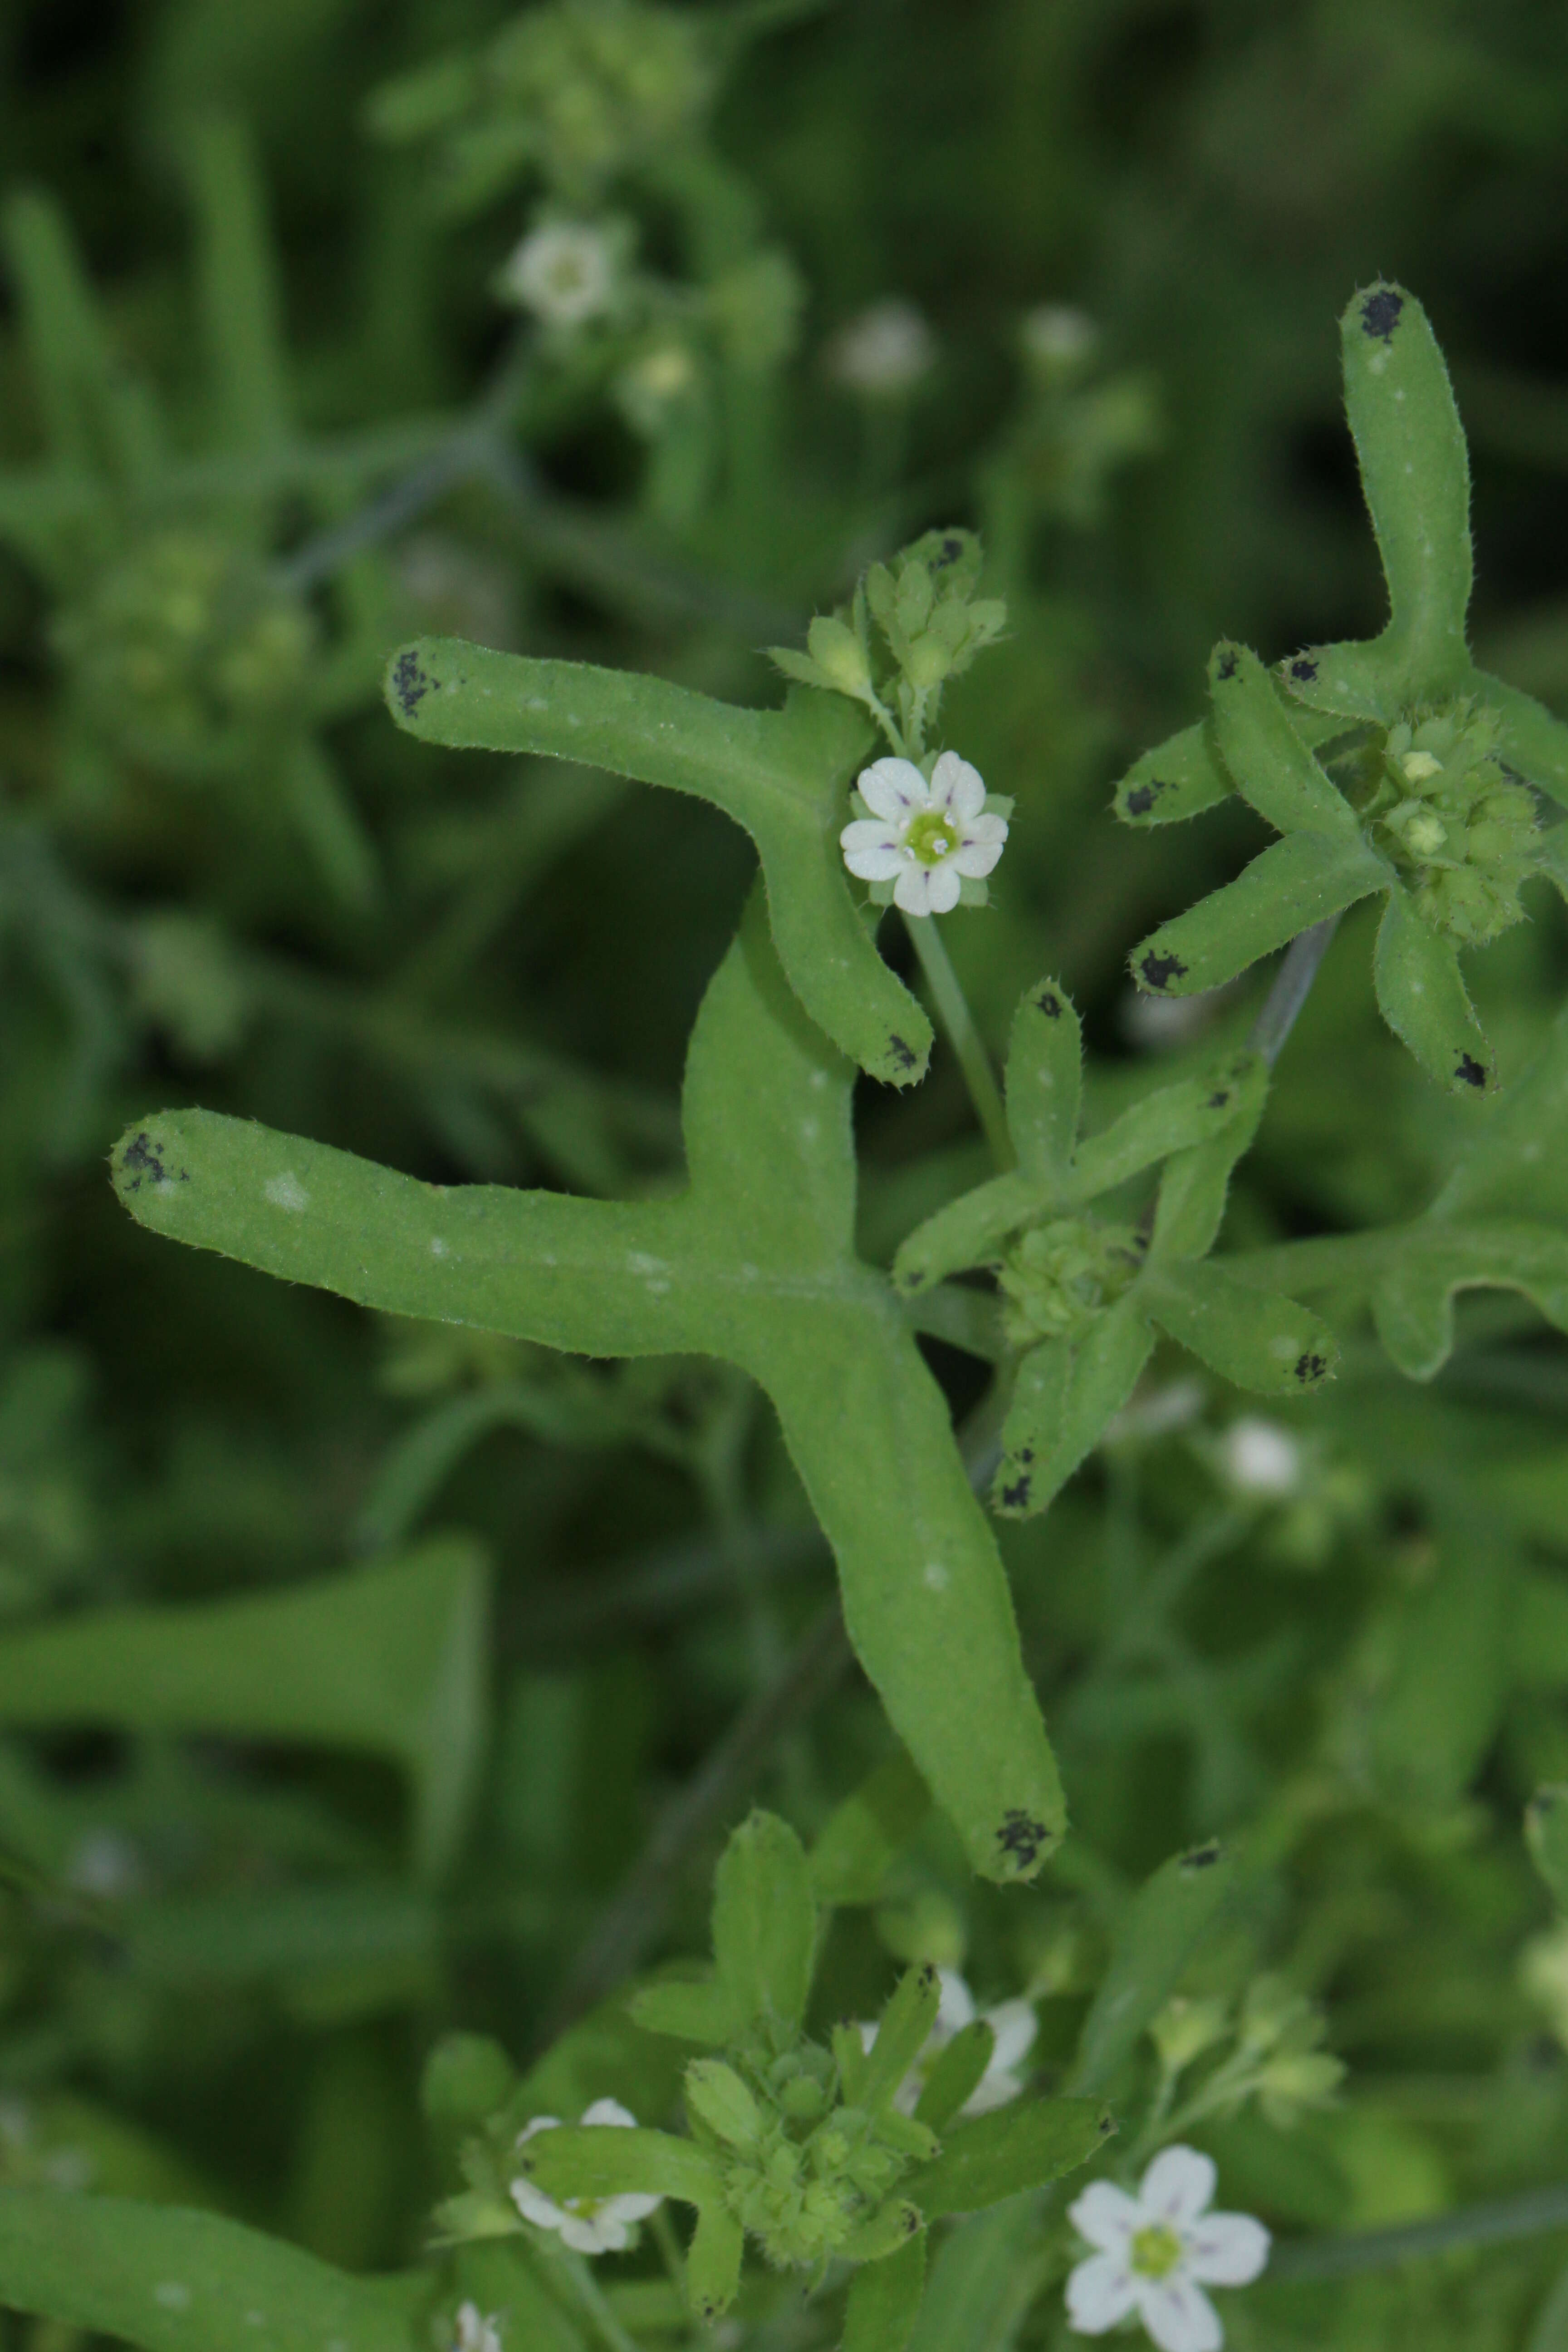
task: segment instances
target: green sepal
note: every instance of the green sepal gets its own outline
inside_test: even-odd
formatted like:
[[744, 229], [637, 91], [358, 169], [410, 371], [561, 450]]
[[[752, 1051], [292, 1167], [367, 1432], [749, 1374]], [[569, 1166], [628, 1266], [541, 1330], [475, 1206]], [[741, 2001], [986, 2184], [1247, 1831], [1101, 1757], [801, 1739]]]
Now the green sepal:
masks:
[[1237, 1854], [1213, 1841], [1166, 1861], [1139, 1890], [1116, 1927], [1109, 1966], [1080, 2032], [1071, 2087], [1078, 2095], [1097, 2095], [1109, 2091], [1147, 2027], [1174, 1990], [1196, 1946], [1222, 1916], [1237, 1891], [1238, 1873]]
[[1047, 1340], [1023, 1358], [1003, 1436], [1003, 1457], [992, 1488], [992, 1507], [1006, 1517], [1034, 1517], [1043, 1511], [1104, 1433], [1106, 1427], [1131, 1395], [1154, 1345], [1135, 1289], [1105, 1312], [1079, 1343]]
[[1178, 821], [1197, 814], [1230, 796], [1235, 786], [1222, 761], [1211, 723], [1206, 720], [1181, 730], [1158, 747], [1141, 755], [1116, 787], [1113, 803], [1117, 816], [1129, 824], [1150, 826]]
[[737, 2038], [746, 2021], [740, 2007], [727, 1988], [717, 1982], [668, 1979], [640, 1987], [631, 1997], [627, 2007], [636, 2022], [647, 2032], [716, 2047], [726, 2046]]
[[799, 2032], [809, 1993], [816, 1944], [817, 1910], [805, 1853], [794, 1830], [777, 1816], [757, 1810], [731, 1833], [715, 1873], [712, 1920], [714, 1951], [720, 1982], [743, 2017], [756, 2020], [784, 2041]]
[[1070, 1169], [1080, 1112], [1082, 1050], [1080, 1020], [1063, 989], [1053, 980], [1046, 980], [1026, 992], [1016, 1012], [1012, 1026], [1005, 1072], [1006, 1120], [1022, 1176], [1048, 1192], [1065, 1184]]
[[744, 2250], [744, 2232], [741, 2223], [721, 2202], [713, 2200], [700, 2208], [696, 2228], [687, 2255], [687, 2293], [693, 2312], [705, 2325], [711, 2325], [730, 2307], [739, 2289]]
[[961, 2029], [944, 2047], [931, 2067], [915, 2109], [916, 2119], [940, 2135], [960, 2112], [981, 2083], [994, 2053], [995, 2037], [991, 2026], [982, 2018]]
[[1533, 1864], [1559, 1911], [1568, 1911], [1568, 1784], [1546, 1784], [1538, 1789], [1526, 1808], [1524, 1820], [1526, 1842]]
[[847, 2303], [839, 2352], [905, 2352], [915, 2327], [924, 2287], [927, 2238], [922, 2229], [906, 2236], [893, 2252], [879, 2261], [864, 2263], [852, 2277]]
[[1297, 832], [1268, 846], [1237, 878], [1143, 940], [1128, 959], [1135, 983], [1145, 992], [1167, 996], [1188, 996], [1231, 981], [1270, 951], [1285, 946], [1301, 931], [1390, 883], [1392, 871], [1360, 838]]
[[1359, 820], [1298, 732], [1267, 670], [1253, 651], [1223, 640], [1211, 654], [1208, 674], [1217, 741], [1226, 765], [1242, 796], [1283, 835], [1303, 831], [1360, 841]]
[[1147, 1168], [1179, 1152], [1206, 1143], [1240, 1117], [1256, 1089], [1259, 1056], [1245, 1053], [1233, 1055], [1211, 1073], [1159, 1088], [1131, 1105], [1106, 1130], [1082, 1143], [1062, 1205], [1077, 1205], [1117, 1188]]
[[1420, 918], [1402, 885], [1394, 882], [1379, 929], [1374, 956], [1374, 981], [1378, 1003], [1385, 1021], [1429, 1075], [1451, 1093], [1471, 1098], [1493, 1090], [1497, 1079], [1491, 1049], [1470, 1004], [1454, 948]]
[[1148, 1311], [1167, 1334], [1233, 1385], [1284, 1400], [1312, 1392], [1332, 1377], [1338, 1366], [1339, 1344], [1321, 1318], [1277, 1293], [1250, 1287], [1230, 1277], [1222, 1266], [1206, 1262], [1176, 1263], [1146, 1271], [1139, 1288]]
[[930, 1815], [930, 1790], [901, 1748], [884, 1759], [829, 1815], [807, 1857], [817, 1903], [825, 1907], [868, 1905], [879, 1898], [887, 1874]]
[[949, 2130], [939, 2156], [907, 2177], [901, 2186], [930, 2221], [948, 2214], [975, 2211], [1027, 2190], [1041, 2188], [1083, 2164], [1112, 2136], [1116, 2125], [1097, 2100], [1076, 2097], [1058, 2099], [1017, 2099]]
[[663, 2196], [700, 2208], [721, 2200], [720, 2175], [711, 2159], [691, 2140], [658, 2131], [610, 2125], [577, 2125], [538, 2132], [508, 2159], [553, 2200], [641, 2194]]
[[873, 2109], [890, 2100], [927, 2042], [936, 2019], [941, 1995], [941, 1983], [935, 1966], [928, 1963], [906, 1971], [883, 2010], [874, 2042], [867, 2055], [865, 2074], [858, 2091], [857, 2103]]
[[814, 1020], [868, 1073], [901, 1087], [923, 1076], [932, 1035], [925, 1013], [879, 956], [850, 892], [839, 846], [849, 782], [871, 745], [870, 721], [837, 694], [792, 692], [782, 712], [730, 707], [657, 678], [571, 663], [533, 659], [448, 639], [426, 639], [397, 650], [388, 662], [385, 690], [389, 710], [403, 730], [432, 743], [564, 758], [705, 798], [751, 833], [763, 864], [771, 928], [784, 971]]

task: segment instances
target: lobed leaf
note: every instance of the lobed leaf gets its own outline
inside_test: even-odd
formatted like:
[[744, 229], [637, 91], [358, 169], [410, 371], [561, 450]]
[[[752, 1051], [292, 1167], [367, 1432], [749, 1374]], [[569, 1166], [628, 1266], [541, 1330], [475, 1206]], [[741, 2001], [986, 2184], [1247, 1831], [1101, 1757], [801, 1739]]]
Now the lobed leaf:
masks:
[[929, 1058], [931, 1033], [924, 1013], [879, 958], [851, 895], [837, 839], [848, 814], [847, 789], [871, 742], [866, 715], [840, 696], [793, 692], [782, 712], [731, 708], [651, 677], [496, 652], [455, 639], [426, 639], [395, 652], [385, 673], [388, 707], [399, 726], [426, 742], [564, 758], [708, 799], [752, 835], [761, 858], [774, 944], [792, 985], [812, 1016], [838, 1045], [870, 1074], [900, 1087], [920, 1079]]
[[1445, 1225], [1434, 1217], [1391, 1237], [1372, 1290], [1372, 1306], [1379, 1338], [1396, 1366], [1411, 1379], [1431, 1380], [1451, 1356], [1454, 1343], [1454, 1298], [1460, 1289], [1483, 1286], [1514, 1290], [1527, 1297], [1557, 1329], [1568, 1331], [1568, 1233], [1515, 1223]]
[[1392, 870], [1356, 836], [1352, 838], [1314, 832], [1290, 834], [1262, 851], [1238, 877], [1147, 938], [1129, 958], [1135, 982], [1145, 992], [1174, 997], [1197, 993], [1234, 979], [1265, 955], [1286, 945], [1301, 931], [1390, 883]]

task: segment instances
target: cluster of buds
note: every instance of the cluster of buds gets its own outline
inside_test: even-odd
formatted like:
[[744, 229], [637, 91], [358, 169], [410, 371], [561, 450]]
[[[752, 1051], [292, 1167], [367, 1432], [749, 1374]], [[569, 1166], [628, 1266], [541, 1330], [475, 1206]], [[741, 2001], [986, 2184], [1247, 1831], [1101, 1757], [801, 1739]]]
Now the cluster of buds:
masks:
[[1318, 2007], [1275, 1975], [1262, 1974], [1252, 1980], [1234, 2017], [1230, 2003], [1219, 1998], [1174, 1998], [1158, 2013], [1150, 2029], [1162, 2073], [1161, 2108], [1164, 2108], [1177, 2082], [1193, 2066], [1229, 2040], [1230, 2053], [1192, 2086], [1171, 2129], [1188, 2127], [1204, 2116], [1233, 2115], [1255, 2097], [1266, 2120], [1276, 2128], [1289, 2129], [1305, 2111], [1329, 2103], [1343, 2077], [1343, 2063], [1321, 2048], [1325, 2025]]
[[1134, 1229], [1086, 1218], [1064, 1218], [1029, 1231], [1010, 1248], [999, 1272], [1005, 1334], [1013, 1347], [1029, 1348], [1045, 1339], [1077, 1339], [1130, 1286], [1142, 1265], [1143, 1244]]
[[258, 558], [221, 538], [187, 530], [164, 531], [142, 542], [100, 576], [80, 601], [61, 612], [54, 629], [54, 649], [67, 669], [78, 714], [93, 735], [120, 755], [174, 781], [196, 782], [251, 766], [279, 733], [299, 720], [315, 647], [315, 631], [306, 606], [277, 584]]
[[1462, 946], [1484, 945], [1522, 917], [1520, 887], [1537, 869], [1542, 842], [1534, 796], [1498, 756], [1501, 714], [1489, 706], [1463, 700], [1415, 714], [1388, 730], [1370, 814], [1412, 880], [1417, 908], [1433, 928]]

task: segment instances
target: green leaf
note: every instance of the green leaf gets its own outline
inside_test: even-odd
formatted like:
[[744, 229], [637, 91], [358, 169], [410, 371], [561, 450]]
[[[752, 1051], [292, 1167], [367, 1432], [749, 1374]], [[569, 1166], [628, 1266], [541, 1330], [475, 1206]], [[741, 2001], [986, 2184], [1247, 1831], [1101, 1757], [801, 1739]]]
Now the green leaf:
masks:
[[906, 1296], [930, 1288], [951, 1274], [997, 1259], [1008, 1236], [1039, 1215], [1043, 1205], [1038, 1186], [1021, 1171], [1010, 1171], [966, 1192], [925, 1221], [899, 1248], [892, 1268], [895, 1284]]
[[1445, 1529], [1440, 1538], [1436, 1573], [1402, 1610], [1388, 1664], [1388, 1678], [1372, 1710], [1370, 1748], [1376, 1780], [1388, 1796], [1433, 1812], [1447, 1814], [1469, 1789], [1498, 1734], [1510, 1684], [1508, 1640], [1514, 1582], [1508, 1549], [1490, 1535], [1483, 1540]]
[[1015, 2198], [944, 2232], [930, 2273], [909, 2352], [993, 2352], [1008, 2338], [1020, 2269], [1039, 2245], [1040, 2221], [1037, 2201]]
[[710, 2200], [701, 2206], [687, 2260], [687, 2289], [692, 2308], [703, 2324], [710, 2326], [729, 2308], [738, 2292], [744, 2252], [744, 2231], [742, 2226], [719, 2200]]
[[1080, 1112], [1082, 1045], [1079, 1018], [1064, 991], [1054, 981], [1047, 980], [1025, 992], [1014, 1016], [1006, 1066], [1005, 1093], [1007, 1126], [1023, 1177], [1047, 1192], [1064, 1182], [1071, 1162]]
[[605, 2124], [568, 2126], [537, 2133], [517, 2150], [512, 2160], [547, 2196], [558, 2201], [570, 2198], [599, 2199], [626, 2194], [656, 2194], [701, 2208], [722, 2201], [720, 2175], [710, 2158], [690, 2140], [658, 2131]]
[[1454, 1297], [1460, 1289], [1483, 1286], [1509, 1289], [1526, 1295], [1558, 1330], [1568, 1330], [1568, 1233], [1519, 1224], [1442, 1224], [1435, 1216], [1390, 1237], [1371, 1295], [1378, 1336], [1395, 1365], [1411, 1379], [1428, 1381], [1447, 1363], [1454, 1346]]
[[1568, 804], [1568, 727], [1531, 696], [1485, 673], [1474, 670], [1466, 684], [1502, 714], [1504, 725], [1499, 749], [1504, 760], [1560, 803]]
[[1208, 674], [1217, 740], [1226, 768], [1245, 799], [1283, 835], [1306, 831], [1360, 843], [1360, 821], [1298, 732], [1270, 677], [1257, 656], [1244, 646], [1222, 640], [1211, 655]]
[[68, 2327], [116, 2338], [152, 2352], [315, 2352], [340, 2343], [346, 2352], [417, 2352], [424, 2336], [416, 2322], [430, 2284], [421, 2273], [384, 2280], [351, 2277], [298, 2249], [214, 2214], [71, 2192], [0, 2188], [0, 2301], [11, 2310], [36, 2314]]
[[758, 2020], [787, 2042], [799, 2032], [809, 1993], [816, 1946], [817, 1913], [806, 1856], [794, 1830], [777, 1816], [757, 1810], [731, 1833], [715, 1873], [712, 1930], [719, 1980], [743, 2018]]
[[595, 1357], [689, 1352], [721, 1357], [750, 1371], [772, 1398], [810, 1501], [837, 1559], [849, 1637], [916, 1767], [961, 1832], [974, 1868], [999, 1882], [1034, 1874], [1066, 1819], [1058, 1777], [1022, 1660], [1004, 1569], [952, 1439], [949, 1412], [889, 1284], [853, 1257], [852, 1071], [811, 1027], [784, 986], [754, 897], [745, 925], [706, 996], [691, 1039], [683, 1111], [690, 1189], [679, 1198], [617, 1203], [480, 1186], [431, 1187], [331, 1149], [206, 1112], [167, 1114], [135, 1126], [115, 1149], [114, 1182], [125, 1207], [151, 1230], [391, 1312], [465, 1324]]
[[1469, 1099], [1496, 1087], [1496, 1074], [1490, 1048], [1470, 1005], [1454, 947], [1420, 919], [1403, 887], [1394, 882], [1379, 929], [1374, 958], [1374, 980], [1379, 1006], [1390, 1027], [1431, 1076], [1451, 1092]]
[[1128, 960], [1136, 984], [1145, 992], [1174, 997], [1194, 994], [1234, 979], [1265, 955], [1286, 945], [1301, 931], [1390, 883], [1392, 871], [1359, 839], [1316, 833], [1290, 834], [1261, 852], [1238, 877], [1144, 940]]
[[870, 1905], [879, 1899], [889, 1870], [921, 1828], [931, 1811], [930, 1792], [906, 1754], [900, 1748], [884, 1759], [829, 1816], [807, 1857], [816, 1901], [826, 1908]]
[[1559, 1783], [1539, 1787], [1525, 1811], [1525, 1839], [1533, 1863], [1559, 1911], [1568, 1911], [1568, 1786]]
[[565, 758], [706, 798], [752, 834], [762, 862], [774, 943], [792, 985], [825, 1032], [868, 1073], [897, 1086], [916, 1082], [925, 1072], [931, 1034], [925, 1014], [878, 955], [851, 895], [837, 837], [849, 814], [847, 790], [872, 741], [868, 719], [841, 696], [793, 693], [781, 713], [728, 707], [653, 677], [496, 652], [450, 638], [418, 641], [393, 655], [386, 674], [387, 704], [399, 726], [427, 742]]
[[889, 2100], [924, 2047], [934, 2025], [941, 1997], [941, 1982], [934, 1964], [907, 1969], [883, 2010], [857, 2095], [857, 2104], [875, 2108]]
[[286, 444], [291, 427], [282, 323], [282, 304], [259, 165], [252, 138], [244, 125], [231, 119], [206, 117], [195, 125], [187, 164], [198, 222], [198, 280], [221, 446], [252, 454]]
[[746, 2020], [729, 1990], [719, 1983], [668, 1980], [642, 1987], [632, 1996], [629, 2006], [632, 2017], [645, 2031], [716, 2047], [725, 2046], [738, 2036]]
[[977, 2019], [958, 2032], [942, 2051], [931, 2066], [916, 2107], [916, 2119], [941, 2134], [973, 2095], [992, 2060], [995, 2042], [994, 2031], [984, 2019]]
[[389, 1757], [408, 1772], [416, 1796], [415, 1851], [419, 1868], [428, 1875], [447, 1865], [459, 1839], [487, 1738], [486, 1625], [489, 1578], [483, 1557], [472, 1541], [447, 1536], [396, 1559], [282, 1591], [188, 1604], [107, 1609], [0, 1637], [0, 1723], [110, 1726], [142, 1731], [301, 1741]]
[[1115, 1189], [1154, 1163], [1211, 1140], [1247, 1112], [1258, 1091], [1260, 1056], [1242, 1053], [1208, 1074], [1157, 1089], [1134, 1103], [1107, 1129], [1081, 1145], [1063, 1205], [1085, 1202]]
[[847, 2304], [841, 2352], [906, 2352], [920, 2310], [925, 2278], [926, 2236], [922, 2230], [908, 2239], [891, 2254], [879, 2262], [863, 2264], [852, 2277]]
[[1114, 805], [1117, 815], [1128, 824], [1155, 825], [1185, 819], [1229, 797], [1236, 787], [1220, 757], [1211, 721], [1205, 720], [1184, 729], [1158, 747], [1141, 755], [1116, 788]]
[[1175, 1989], [1195, 1948], [1226, 1911], [1237, 1887], [1237, 1857], [1213, 1842], [1169, 1860], [1160, 1867], [1133, 1897], [1115, 1933], [1110, 1964], [1081, 2030], [1071, 2086], [1079, 2095], [1099, 2095], [1110, 2089], [1151, 2021]]
[[1148, 1268], [1140, 1284], [1140, 1294], [1152, 1316], [1168, 1334], [1221, 1376], [1239, 1387], [1287, 1400], [1313, 1391], [1336, 1372], [1339, 1356], [1338, 1341], [1319, 1317], [1283, 1296], [1235, 1282], [1222, 1267], [1206, 1261]]
[[952, 2128], [947, 2133], [941, 2154], [906, 2177], [900, 2187], [931, 2221], [948, 2214], [975, 2211], [1028, 2189], [1040, 2188], [1086, 2162], [1114, 2132], [1114, 2122], [1094, 2098], [1017, 2099]]
[[1003, 1457], [992, 1490], [993, 1507], [1006, 1517], [1034, 1516], [1044, 1510], [1098, 1442], [1110, 1421], [1130, 1398], [1154, 1345], [1135, 1292], [1117, 1302], [1079, 1343], [1048, 1340], [1029, 1352], [1021, 1362], [1003, 1436]]
[[146, 488], [160, 461], [159, 436], [145, 396], [110, 346], [92, 289], [66, 216], [51, 194], [26, 188], [11, 194], [0, 214], [0, 237], [18, 301], [22, 336], [52, 457], [62, 469], [95, 478], [105, 488]]
[[1472, 1222], [1491, 1217], [1568, 1223], [1568, 1008], [1555, 1016], [1543, 1045], [1515, 1079], [1487, 1103], [1480, 1116], [1467, 1122], [1453, 1146], [1448, 1172], [1427, 1213], [1429, 1219]]

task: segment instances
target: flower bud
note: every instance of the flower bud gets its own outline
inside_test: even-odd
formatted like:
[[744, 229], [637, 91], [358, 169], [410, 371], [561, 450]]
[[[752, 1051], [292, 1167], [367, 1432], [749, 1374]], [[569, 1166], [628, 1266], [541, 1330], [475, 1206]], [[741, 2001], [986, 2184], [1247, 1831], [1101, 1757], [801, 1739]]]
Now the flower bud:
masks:
[[808, 647], [811, 657], [838, 690], [850, 695], [863, 694], [869, 687], [872, 679], [866, 652], [855, 632], [837, 618], [820, 616], [812, 622], [808, 634]]
[[686, 2070], [683, 2084], [685, 2100], [690, 2113], [720, 2138], [739, 2149], [755, 2147], [762, 2135], [763, 2116], [755, 2100], [738, 2073], [720, 2060], [705, 2059], [693, 2062]]

